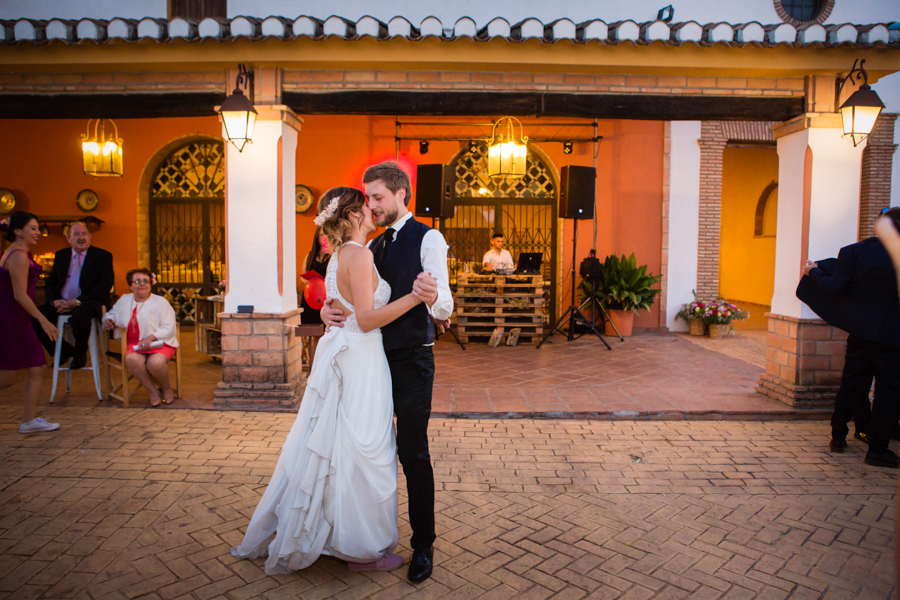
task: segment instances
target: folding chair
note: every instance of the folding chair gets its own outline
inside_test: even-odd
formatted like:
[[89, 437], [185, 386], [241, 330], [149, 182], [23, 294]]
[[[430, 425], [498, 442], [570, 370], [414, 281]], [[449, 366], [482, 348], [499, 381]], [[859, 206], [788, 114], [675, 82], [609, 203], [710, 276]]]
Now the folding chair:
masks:
[[[103, 336], [107, 386], [107, 399], [122, 402], [124, 407], [128, 407], [130, 398], [140, 386], [139, 381], [133, 388], [131, 382], [136, 381], [134, 377], [129, 371], [124, 359], [126, 352], [127, 328], [117, 326], [110, 334], [117, 330], [120, 334], [119, 345], [119, 352], [110, 351], [109, 346], [111, 336]], [[174, 361], [176, 374], [174, 387], [175, 398], [182, 399], [182, 350], [180, 338], [180, 325], [176, 325], [176, 338], [178, 345]], [[113, 379], [118, 379], [122, 383], [115, 385]], [[117, 371], [118, 375], [114, 378], [113, 371]]]

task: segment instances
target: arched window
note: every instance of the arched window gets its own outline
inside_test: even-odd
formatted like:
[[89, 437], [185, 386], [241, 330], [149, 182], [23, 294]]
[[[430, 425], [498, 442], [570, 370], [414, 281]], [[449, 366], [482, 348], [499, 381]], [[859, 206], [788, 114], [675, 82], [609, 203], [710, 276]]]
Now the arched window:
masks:
[[193, 297], [198, 294], [209, 295], [224, 276], [224, 147], [221, 141], [205, 140], [186, 144], [173, 152], [159, 165], [150, 187], [150, 264], [158, 279], [157, 293], [167, 298], [175, 309], [180, 321], [190, 324], [194, 319]]
[[778, 184], [773, 180], [763, 191], [758, 202], [756, 211], [754, 237], [775, 237], [777, 225], [777, 202], [778, 198], [777, 191]]

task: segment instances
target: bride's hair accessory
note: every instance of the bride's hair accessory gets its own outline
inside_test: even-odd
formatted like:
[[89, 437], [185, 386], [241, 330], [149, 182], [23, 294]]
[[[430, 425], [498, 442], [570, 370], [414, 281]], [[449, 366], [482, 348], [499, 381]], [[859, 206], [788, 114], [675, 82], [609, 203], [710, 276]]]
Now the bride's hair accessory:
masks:
[[326, 208], [319, 213], [314, 220], [315, 225], [320, 227], [328, 220], [332, 217], [339, 204], [340, 197], [334, 197]]

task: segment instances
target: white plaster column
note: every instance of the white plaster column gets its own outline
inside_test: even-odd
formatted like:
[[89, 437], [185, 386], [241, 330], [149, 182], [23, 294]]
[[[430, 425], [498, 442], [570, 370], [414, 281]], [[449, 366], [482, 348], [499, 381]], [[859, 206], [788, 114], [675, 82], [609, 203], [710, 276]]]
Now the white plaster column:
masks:
[[768, 325], [766, 373], [761, 374], [757, 387], [759, 392], [797, 408], [830, 407], [839, 386], [844, 360], [846, 333], [825, 323], [795, 296], [804, 261], [836, 257], [841, 247], [857, 242], [863, 144], [854, 148], [850, 140], [842, 138], [841, 119], [837, 113], [806, 113], [773, 129], [779, 158], [779, 183], [774, 291]]
[[296, 309], [298, 305], [296, 278], [296, 234], [294, 200], [297, 139], [302, 120], [286, 106], [276, 105], [256, 107], [259, 113], [251, 143], [240, 152], [230, 143], [226, 142], [226, 191], [225, 195], [227, 292], [225, 298], [225, 313], [237, 313], [237, 306], [252, 305], [254, 313], [282, 314]]
[[796, 298], [795, 293], [805, 259], [815, 260], [836, 257], [840, 248], [857, 241], [862, 153], [866, 143], [854, 147], [849, 139], [843, 138], [839, 115], [804, 115], [775, 128], [779, 161], [779, 181], [774, 290], [770, 312], [784, 316], [807, 319], [818, 318], [811, 310]]
[[666, 325], [670, 331], [688, 331], [688, 324], [680, 320], [676, 321], [675, 316], [681, 306], [694, 300], [692, 292], [697, 286], [699, 230], [700, 150], [698, 142], [701, 136], [701, 121], [672, 121], [670, 131], [670, 173], [667, 311]]

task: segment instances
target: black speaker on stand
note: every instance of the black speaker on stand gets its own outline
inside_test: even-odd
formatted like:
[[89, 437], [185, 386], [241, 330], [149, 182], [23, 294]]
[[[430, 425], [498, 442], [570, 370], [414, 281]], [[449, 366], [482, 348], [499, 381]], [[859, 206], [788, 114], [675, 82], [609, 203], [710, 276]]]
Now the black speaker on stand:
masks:
[[575, 338], [576, 323], [581, 322], [602, 341], [609, 351], [611, 348], [591, 320], [587, 318], [576, 303], [576, 257], [578, 220], [593, 219], [594, 213], [596, 171], [593, 167], [564, 166], [561, 171], [559, 206], [559, 217], [573, 219], [574, 223], [571, 282], [571, 304], [549, 332], [545, 334], [535, 348], [540, 348], [546, 340], [556, 332], [563, 333], [563, 324], [568, 323], [567, 339], [572, 342]]
[[415, 217], [429, 217], [433, 219], [442, 218], [453, 218], [455, 207], [453, 202], [455, 182], [455, 172], [454, 165], [434, 164], [417, 165], [417, 175], [415, 201]]

